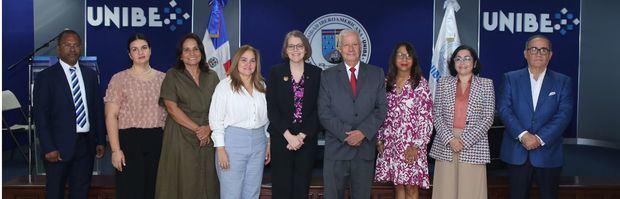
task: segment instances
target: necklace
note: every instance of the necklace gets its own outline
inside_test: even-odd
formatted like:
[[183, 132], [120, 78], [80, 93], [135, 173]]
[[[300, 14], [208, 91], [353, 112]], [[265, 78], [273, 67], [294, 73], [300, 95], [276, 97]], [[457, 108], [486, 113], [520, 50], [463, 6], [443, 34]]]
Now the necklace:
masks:
[[198, 80], [200, 72], [199, 70], [196, 74], [195, 72], [195, 74], [191, 71], [187, 69], [186, 69], [192, 78], [192, 79], [197, 80]]
[[140, 76], [145, 75], [150, 73], [152, 68], [151, 69], [150, 65], [147, 65], [147, 67], [144, 71], [140, 72], [138, 72], [138, 70], [136, 66], [132, 66], [132, 70], [133, 70], [135, 75]]

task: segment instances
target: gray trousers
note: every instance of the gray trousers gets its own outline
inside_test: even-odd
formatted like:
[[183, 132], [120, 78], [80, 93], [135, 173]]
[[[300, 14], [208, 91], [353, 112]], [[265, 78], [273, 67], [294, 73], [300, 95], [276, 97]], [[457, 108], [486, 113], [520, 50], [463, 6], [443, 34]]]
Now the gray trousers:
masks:
[[264, 163], [267, 144], [267, 139], [265, 135], [264, 127], [256, 129], [246, 129], [235, 127], [229, 127], [225, 129], [225, 149], [229, 159], [230, 167], [224, 171], [220, 166], [216, 156], [216, 168], [220, 184], [220, 193], [221, 199], [255, 199], [259, 198], [260, 190], [263, 174]]
[[355, 199], [369, 199], [371, 196], [371, 192], [374, 174], [374, 160], [364, 160], [357, 156], [350, 160], [336, 160], [324, 159], [324, 187], [325, 185], [324, 193], [325, 199], [343, 199], [346, 188], [350, 186], [350, 198]]

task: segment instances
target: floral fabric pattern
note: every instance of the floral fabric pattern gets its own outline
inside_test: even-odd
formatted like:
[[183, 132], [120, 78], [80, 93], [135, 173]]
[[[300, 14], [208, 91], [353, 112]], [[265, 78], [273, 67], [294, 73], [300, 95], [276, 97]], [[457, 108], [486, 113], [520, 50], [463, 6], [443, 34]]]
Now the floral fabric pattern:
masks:
[[[427, 81], [422, 77], [418, 85], [414, 90], [408, 80], [405, 83], [400, 93], [393, 91], [387, 93], [388, 109], [388, 114], [377, 135], [378, 139], [384, 142], [384, 152], [377, 157], [376, 168], [375, 181], [382, 182], [391, 182], [395, 185], [416, 185], [424, 189], [428, 189], [430, 184], [427, 157], [427, 146], [430, 141], [432, 130], [432, 99], [430, 90]], [[405, 150], [409, 147], [414, 147], [418, 148], [417, 157], [412, 163], [407, 163], [405, 159]]]
[[292, 88], [294, 96], [294, 103], [295, 111], [293, 115], [293, 123], [302, 123], [302, 110], [303, 106], [304, 88], [304, 80], [305, 78], [303, 74], [302, 76], [299, 81], [299, 82], [292, 81]]

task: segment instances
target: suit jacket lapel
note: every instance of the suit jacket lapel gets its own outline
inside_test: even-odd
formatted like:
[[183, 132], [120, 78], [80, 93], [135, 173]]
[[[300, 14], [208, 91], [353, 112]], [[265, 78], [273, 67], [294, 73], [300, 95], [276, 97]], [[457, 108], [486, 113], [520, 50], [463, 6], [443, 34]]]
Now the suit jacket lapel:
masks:
[[538, 111], [541, 107], [541, 106], [545, 101], [548, 97], [548, 95], [550, 91], [553, 86], [554, 82], [552, 77], [551, 76], [551, 72], [548, 70], [547, 70], [543, 80], [542, 86], [538, 97], [537, 105], [537, 109]]
[[55, 76], [60, 78], [62, 78], [55, 82], [57, 82], [61, 84], [61, 85], [63, 96], [65, 96], [65, 100], [67, 100], [70, 104], [74, 104], [73, 99], [73, 97], [71, 91], [71, 86], [69, 82], [67, 81], [67, 77], [59, 61], [55, 66], [52, 67], [56, 67], [55, 70], [57, 74]]
[[92, 93], [90, 92], [99, 92], [97, 91], [93, 91], [90, 89], [88, 88], [92, 88], [92, 85], [90, 85], [96, 81], [91, 79], [91, 76], [87, 75], [86, 68], [85, 66], [79, 65], [81, 72], [83, 82], [84, 86], [85, 87], [81, 89], [84, 89], [86, 96], [85, 96], [87, 100], [86, 101], [87, 104], [84, 104], [87, 106], [89, 101], [92, 101], [89, 96], [94, 96], [90, 94]]
[[479, 91], [480, 84], [478, 76], [474, 75], [472, 78], [469, 90], [469, 96], [467, 104], [466, 120], [465, 129], [469, 124], [470, 118], [468, 117], [473, 115], [473, 104], [475, 100], [471, 100], [473, 99], [477, 99], [476, 97], [480, 94]]
[[365, 87], [367, 82], [369, 81], [367, 80], [368, 74], [368, 69], [366, 65], [360, 62], [359, 72], [358, 73], [357, 80], [357, 84], [356, 91], [357, 95], [355, 97], [356, 99], [361, 93], [360, 91]]
[[[309, 88], [313, 85], [315, 80], [312, 72], [311, 65], [307, 63], [304, 63], [304, 97], [305, 99], [309, 99], [311, 94], [311, 92]], [[310, 115], [311, 109], [312, 108], [303, 108], [302, 111], [303, 112], [302, 117], [304, 117], [304, 115]], [[310, 104], [309, 100], [303, 100], [302, 103], [302, 107], [307, 107], [306, 103]], [[291, 106], [294, 106], [294, 101], [291, 97]], [[288, 90], [292, 90], [292, 87], [291, 89]], [[292, 92], [291, 95], [292, 97]]]
[[447, 98], [449, 101], [449, 106], [447, 107], [451, 108], [448, 110], [449, 116], [448, 118], [450, 119], [448, 125], [451, 127], [454, 121], [455, 99], [456, 101], [456, 88], [457, 78], [455, 77], [443, 77], [446, 78], [450, 78], [448, 89], [449, 89], [447, 93], [448, 94]]
[[310, 77], [312, 75], [311, 70], [313, 70], [309, 67], [311, 67], [310, 64], [306, 63], [304, 63], [304, 74], [305, 78], [304, 80], [306, 85], [310, 82], [314, 82], [314, 79]]
[[[282, 77], [278, 77], [278, 81], [284, 81], [285, 95], [283, 96], [293, 96], [292, 86], [292, 82], [294, 82], [294, 77], [293, 79], [292, 73], [290, 69], [290, 64], [286, 64], [285, 66], [286, 66], [283, 72]], [[293, 97], [287, 97], [285, 102], [293, 107], [294, 101]]]
[[533, 103], [532, 99], [533, 101], [531, 90], [531, 84], [529, 71], [526, 67], [521, 74], [520, 82], [527, 82], [526, 84], [522, 83], [519, 83], [521, 92], [525, 95], [526, 102], [525, 103], [527, 104], [530, 111], [530, 112], [534, 112]]
[[351, 96], [351, 98], [355, 98], [353, 96], [352, 89], [348, 75], [346, 70], [347, 70], [345, 65], [346, 64], [342, 63], [334, 67], [339, 67], [338, 69], [339, 73], [340, 81], [341, 79], [341, 84], [345, 87], [345, 91], [349, 93], [349, 96]]

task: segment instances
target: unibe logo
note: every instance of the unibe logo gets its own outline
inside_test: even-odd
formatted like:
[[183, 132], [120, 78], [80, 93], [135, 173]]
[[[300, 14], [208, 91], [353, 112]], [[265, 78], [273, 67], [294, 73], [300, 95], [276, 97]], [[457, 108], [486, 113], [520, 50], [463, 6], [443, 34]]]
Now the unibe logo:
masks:
[[87, 21], [90, 26], [100, 26], [121, 28], [124, 27], [162, 27], [167, 26], [171, 31], [175, 31], [178, 26], [182, 26], [190, 17], [190, 14], [186, 12], [177, 4], [175, 0], [170, 0], [168, 5], [163, 8], [163, 12], [160, 12], [160, 7], [110, 7], [106, 5], [94, 7], [87, 7]]
[[528, 32], [553, 33], [556, 31], [563, 35], [575, 29], [580, 24], [580, 20], [572, 13], [570, 13], [565, 7], [558, 12], [553, 14], [545, 13], [536, 14], [534, 13], [521, 13], [497, 11], [495, 12], [483, 12], [483, 28], [488, 31], [502, 31], [500, 32], [508, 31], [514, 34], [516, 32]]

